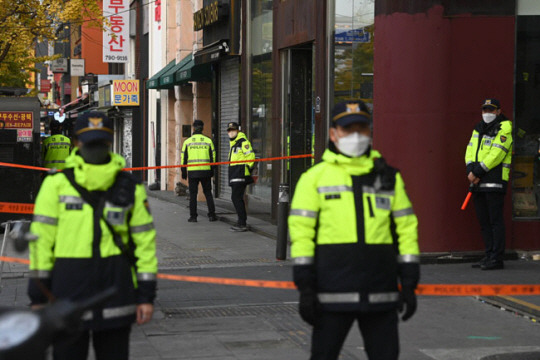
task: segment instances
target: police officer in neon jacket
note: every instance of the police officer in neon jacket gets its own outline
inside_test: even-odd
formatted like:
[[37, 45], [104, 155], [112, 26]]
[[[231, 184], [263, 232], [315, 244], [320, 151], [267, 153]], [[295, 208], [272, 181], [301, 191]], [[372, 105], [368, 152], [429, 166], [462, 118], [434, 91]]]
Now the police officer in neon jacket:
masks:
[[379, 153], [371, 147], [371, 116], [367, 107], [362, 101], [338, 103], [333, 109], [330, 132], [330, 145], [323, 155], [322, 161], [305, 172], [301, 177], [296, 187], [288, 220], [291, 240], [291, 255], [294, 261], [293, 277], [300, 294], [299, 312], [302, 318], [313, 326], [311, 360], [337, 359], [344, 341], [355, 319], [362, 334], [367, 355], [372, 360], [398, 359], [399, 350], [398, 329], [398, 309], [403, 311], [402, 319], [407, 321], [416, 311], [415, 289], [419, 280], [419, 249], [417, 239], [417, 220], [406, 192], [401, 174], [394, 168], [387, 165]]

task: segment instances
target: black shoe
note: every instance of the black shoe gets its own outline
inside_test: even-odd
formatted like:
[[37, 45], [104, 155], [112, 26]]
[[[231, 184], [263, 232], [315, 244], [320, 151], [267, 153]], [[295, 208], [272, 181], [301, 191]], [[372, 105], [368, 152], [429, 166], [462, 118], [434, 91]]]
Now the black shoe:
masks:
[[214, 222], [218, 220], [218, 218], [214, 215], [210, 215], [212, 216], [208, 216], [208, 218], [210, 222]]
[[491, 270], [504, 269], [504, 265], [503, 261], [499, 261], [491, 260], [492, 261], [488, 261], [484, 264], [481, 267], [482, 270]]
[[231, 227], [230, 230], [236, 232], [244, 232], [248, 230], [247, 226], [245, 225], [235, 225]]
[[188, 222], [197, 222], [197, 218], [195, 217], [190, 217], [188, 220]]
[[481, 268], [483, 264], [484, 265], [487, 261], [487, 258], [485, 257], [483, 258], [479, 261], [475, 263], [474, 263], [470, 266], [473, 268]]

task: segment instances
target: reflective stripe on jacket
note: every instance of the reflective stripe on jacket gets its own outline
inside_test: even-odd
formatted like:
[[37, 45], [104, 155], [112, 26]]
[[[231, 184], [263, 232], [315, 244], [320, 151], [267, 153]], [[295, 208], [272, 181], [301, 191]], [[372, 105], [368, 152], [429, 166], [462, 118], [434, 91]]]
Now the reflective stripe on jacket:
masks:
[[69, 155], [71, 147], [71, 141], [68, 137], [58, 134], [44, 139], [42, 146], [42, 150], [43, 166], [48, 168], [65, 169], [65, 160]]
[[[189, 165], [209, 163], [215, 162], [216, 156], [214, 145], [211, 139], [202, 134], [198, 133], [185, 140], [182, 147], [181, 158], [181, 165]], [[213, 173], [210, 165], [205, 165], [203, 166], [190, 166], [186, 168], [188, 172], [188, 177], [193, 178], [212, 177]]]
[[480, 123], [474, 129], [466, 150], [465, 159], [467, 173], [472, 171], [476, 177], [480, 177], [480, 183], [475, 187], [475, 191], [490, 191], [505, 192], [510, 173], [511, 165], [513, 144], [512, 131], [512, 124], [509, 120], [504, 120], [488, 125]]
[[[230, 146], [229, 161], [255, 160], [255, 153], [249, 141], [244, 133], [238, 132], [237, 136], [234, 140], [230, 141]], [[250, 175], [254, 162], [248, 162], [244, 163], [235, 163], [229, 165], [229, 184], [231, 185], [235, 183], [250, 183], [251, 181]]]
[[399, 263], [419, 263], [419, 249], [417, 239], [417, 220], [405, 190], [403, 180], [399, 172], [395, 171], [391, 185], [381, 188], [381, 178], [374, 170], [374, 159], [381, 155], [373, 149], [369, 155], [352, 158], [326, 150], [320, 163], [306, 171], [299, 180], [295, 190], [288, 221], [291, 240], [291, 255], [297, 265], [314, 264], [315, 287], [322, 306], [329, 310], [365, 310], [394, 308], [398, 303], [398, 287]]
[[[40, 288], [37, 293], [35, 287], [37, 279], [50, 287], [49, 289], [56, 298], [85, 299], [113, 285], [118, 289], [117, 295], [86, 319], [85, 327], [95, 329], [123, 326], [134, 321], [136, 304], [154, 302], [157, 267], [155, 239], [156, 235], [143, 184], [133, 183], [133, 194], [122, 194], [131, 201], [121, 202], [107, 198], [102, 215], [98, 216], [72, 185], [63, 173], [46, 176], [36, 200], [31, 232], [38, 236], [38, 240], [30, 245], [30, 278], [29, 295], [33, 303], [40, 303]], [[74, 167], [75, 181], [90, 192], [103, 192], [114, 186], [118, 172], [126, 165], [121, 155], [111, 153], [111, 162], [103, 165], [86, 164], [75, 149], [66, 162], [68, 168]], [[136, 258], [136, 266], [132, 267], [127, 258], [116, 244], [104, 218], [107, 220], [126, 246], [131, 246]]]

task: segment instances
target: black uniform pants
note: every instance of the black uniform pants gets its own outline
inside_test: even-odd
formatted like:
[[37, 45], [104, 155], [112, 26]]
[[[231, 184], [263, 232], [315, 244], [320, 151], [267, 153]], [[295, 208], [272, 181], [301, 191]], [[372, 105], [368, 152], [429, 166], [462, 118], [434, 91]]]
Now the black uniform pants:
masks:
[[362, 313], [356, 312], [321, 312], [315, 321], [312, 335], [311, 360], [333, 360], [338, 359], [341, 349], [354, 320], [358, 320], [358, 324], [364, 343], [364, 348], [370, 360], [398, 360], [399, 352], [398, 319], [396, 310], [391, 311]]
[[238, 225], [245, 226], [247, 222], [247, 214], [244, 200], [244, 196], [247, 185], [243, 182], [240, 182], [231, 184], [232, 192], [231, 199], [235, 208], [237, 214], [238, 220]]
[[485, 252], [487, 260], [502, 261], [504, 257], [505, 243], [505, 232], [504, 215], [503, 211], [505, 194], [497, 192], [475, 192], [473, 197], [476, 213], [481, 227], [481, 231], [485, 247]]
[[87, 360], [88, 356], [90, 335], [92, 339], [96, 360], [129, 360], [129, 339], [131, 327], [127, 327], [117, 328], [98, 331], [90, 331], [88, 330], [78, 333], [72, 337], [59, 341], [53, 348], [53, 360]]
[[188, 180], [190, 199], [190, 217], [197, 218], [197, 205], [198, 185], [200, 181], [204, 194], [206, 199], [208, 210], [208, 216], [215, 216], [215, 206], [213, 197], [212, 193], [211, 178], [206, 176], [205, 178], [189, 178]]

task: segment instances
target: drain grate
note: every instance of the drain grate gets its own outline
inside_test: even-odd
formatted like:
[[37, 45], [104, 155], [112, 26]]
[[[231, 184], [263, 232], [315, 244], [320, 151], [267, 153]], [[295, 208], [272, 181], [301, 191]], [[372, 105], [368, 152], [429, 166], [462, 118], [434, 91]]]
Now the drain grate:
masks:
[[229, 259], [219, 260], [209, 256], [191, 256], [193, 257], [179, 258], [165, 258], [159, 261], [159, 267], [162, 268], [166, 267], [170, 268], [186, 266], [204, 265], [215, 264], [234, 264], [257, 263], [273, 263], [277, 261], [270, 259], [263, 258], [249, 259]]
[[288, 314], [297, 314], [297, 304], [266, 304], [264, 305], [252, 305], [230, 306], [216, 307], [194, 308], [163, 308], [162, 311], [165, 315], [175, 318], [209, 318], [224, 317], [247, 316], [268, 316]]

